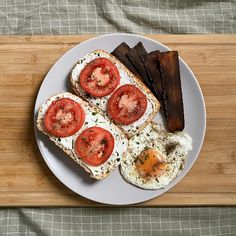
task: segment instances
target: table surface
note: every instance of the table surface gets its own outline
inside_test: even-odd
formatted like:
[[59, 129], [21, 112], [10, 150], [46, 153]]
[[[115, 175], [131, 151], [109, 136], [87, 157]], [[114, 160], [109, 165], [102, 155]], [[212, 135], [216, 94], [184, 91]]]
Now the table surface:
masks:
[[[48, 168], [39, 151], [34, 137], [33, 116], [34, 104], [40, 85], [48, 71], [57, 59], [73, 46], [93, 36], [0, 36], [0, 162], [0, 206], [99, 206], [102, 205], [88, 200], [74, 193], [63, 185]], [[157, 40], [174, 50], [178, 50], [180, 55], [191, 68], [199, 81], [205, 98], [207, 113], [207, 130], [204, 144], [198, 159], [192, 169], [176, 186], [166, 193], [156, 198], [137, 205], [141, 206], [181, 206], [214, 205], [236, 205], [236, 88], [236, 35], [148, 35], [147, 37]]]

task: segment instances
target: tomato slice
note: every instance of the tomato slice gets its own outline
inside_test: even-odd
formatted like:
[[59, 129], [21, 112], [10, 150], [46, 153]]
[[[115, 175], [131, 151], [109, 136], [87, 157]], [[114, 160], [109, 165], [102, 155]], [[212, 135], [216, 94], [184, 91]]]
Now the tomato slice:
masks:
[[49, 107], [46, 112], [43, 120], [44, 122], [44, 126], [47, 132], [52, 135], [58, 137], [67, 137], [72, 135], [76, 133], [82, 126], [85, 120], [85, 113], [83, 109], [80, 104], [73, 100], [69, 98], [62, 98], [57, 100], [52, 102], [52, 103]]
[[87, 64], [83, 70], [81, 72], [79, 77], [79, 81], [81, 88], [91, 95], [97, 97], [102, 97], [106, 96], [110, 94], [116, 89], [119, 84], [120, 80], [120, 77], [119, 72], [117, 68], [111, 61], [106, 58], [96, 58]]
[[107, 110], [108, 113], [113, 119], [115, 121], [122, 124], [127, 125], [131, 124], [141, 118], [142, 116], [145, 112], [147, 105], [147, 99], [145, 95], [136, 87], [134, 85], [128, 84], [120, 87], [112, 94], [108, 101], [108, 105]]
[[114, 146], [114, 138], [111, 133], [107, 130], [103, 129], [104, 128], [94, 126], [86, 129], [79, 135], [75, 142], [75, 153], [87, 164], [91, 166], [98, 166], [105, 162], [109, 158], [112, 153]]

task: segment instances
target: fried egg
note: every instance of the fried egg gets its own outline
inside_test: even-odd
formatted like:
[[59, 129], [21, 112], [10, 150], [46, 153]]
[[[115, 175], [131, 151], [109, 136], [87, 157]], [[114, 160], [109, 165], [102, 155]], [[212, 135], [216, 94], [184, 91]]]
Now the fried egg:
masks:
[[144, 130], [130, 139], [128, 145], [128, 151], [121, 163], [120, 170], [123, 177], [126, 181], [143, 189], [158, 189], [163, 188], [176, 178], [184, 167], [186, 157], [192, 148], [192, 138], [187, 133], [183, 132], [170, 133], [161, 128], [161, 126], [153, 123], [151, 123], [143, 129]]
[[[107, 176], [120, 164], [122, 157], [126, 154], [128, 141], [125, 136], [117, 126], [116, 126], [108, 119], [97, 108], [92, 106], [88, 103], [77, 96], [67, 92], [62, 92], [49, 98], [46, 102], [41, 105], [38, 113], [37, 122], [37, 128], [46, 135], [58, 146], [83, 168], [87, 171], [92, 178], [99, 179], [105, 178]], [[80, 130], [72, 136], [61, 138], [56, 137], [47, 133], [46, 129], [44, 128], [43, 121], [44, 116], [48, 108], [52, 103], [52, 102], [62, 98], [69, 98], [75, 101], [80, 104], [83, 109], [85, 113], [85, 120], [84, 124]], [[94, 126], [100, 127], [109, 131], [113, 135], [114, 139], [114, 148], [110, 156], [107, 161], [102, 164], [98, 166], [93, 166], [89, 165], [82, 161], [80, 157], [76, 155], [74, 148], [77, 137], [86, 129]]]

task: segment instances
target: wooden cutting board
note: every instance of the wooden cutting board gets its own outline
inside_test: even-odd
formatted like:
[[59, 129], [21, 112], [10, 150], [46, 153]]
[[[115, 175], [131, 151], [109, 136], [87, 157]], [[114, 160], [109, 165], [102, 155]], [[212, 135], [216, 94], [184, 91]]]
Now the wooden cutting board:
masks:
[[[33, 127], [33, 116], [34, 104], [40, 85], [48, 71], [58, 58], [75, 45], [93, 36], [0, 36], [0, 43], [0, 180], [0, 206], [99, 206], [100, 204], [90, 201], [75, 194], [61, 183], [48, 168], [41, 155], [36, 144]], [[224, 205], [236, 205], [236, 35], [152, 35], [147, 36], [159, 41], [171, 48], [179, 51], [181, 56], [194, 72], [200, 84], [205, 98], [207, 113], [207, 128], [205, 140], [200, 156], [193, 167], [184, 179], [168, 192], [152, 200], [139, 204], [139, 206], [171, 206]]]

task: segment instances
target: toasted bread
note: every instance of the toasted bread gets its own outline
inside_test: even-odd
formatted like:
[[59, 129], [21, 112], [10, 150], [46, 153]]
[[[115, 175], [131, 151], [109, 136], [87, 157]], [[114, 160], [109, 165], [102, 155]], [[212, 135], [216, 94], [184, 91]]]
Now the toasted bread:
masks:
[[[127, 140], [124, 135], [122, 131], [107, 118], [101, 111], [101, 110], [91, 105], [82, 99], [70, 93], [66, 92], [62, 92], [50, 97], [46, 102], [41, 105], [38, 112], [37, 123], [37, 128], [43, 133], [48, 136], [51, 141], [52, 141], [77, 163], [89, 173], [92, 178], [98, 179], [102, 179], [109, 175], [120, 163], [125, 154], [127, 147]], [[71, 136], [64, 138], [59, 138], [51, 135], [46, 131], [44, 127], [43, 120], [46, 110], [50, 106], [52, 102], [61, 98], [69, 98], [77, 102], [81, 105], [84, 110], [86, 115], [85, 122], [82, 128], [75, 134]], [[89, 166], [85, 163], [75, 154], [73, 146], [76, 139], [80, 133], [84, 130], [89, 127], [96, 126], [96, 122], [99, 127], [106, 128], [110, 132], [111, 132], [115, 140], [115, 144], [113, 152], [109, 158], [106, 162], [99, 166]]]
[[160, 104], [159, 102], [148, 88], [131, 72], [116, 58], [112, 55], [102, 50], [96, 50], [81, 58], [71, 71], [70, 76], [70, 81], [73, 89], [76, 94], [82, 97], [91, 104], [96, 106], [104, 112], [106, 112], [106, 108], [108, 100], [111, 94], [107, 96], [100, 98], [93, 97], [85, 92], [81, 87], [79, 81], [79, 77], [80, 73], [87, 63], [97, 58], [102, 57], [109, 59], [117, 68], [120, 74], [121, 79], [118, 87], [125, 84], [133, 84], [138, 88], [146, 95], [147, 99], [147, 108], [144, 114], [140, 119], [129, 125], [125, 125], [117, 124], [126, 135], [128, 138], [138, 133], [155, 117], [158, 112], [160, 108]]

